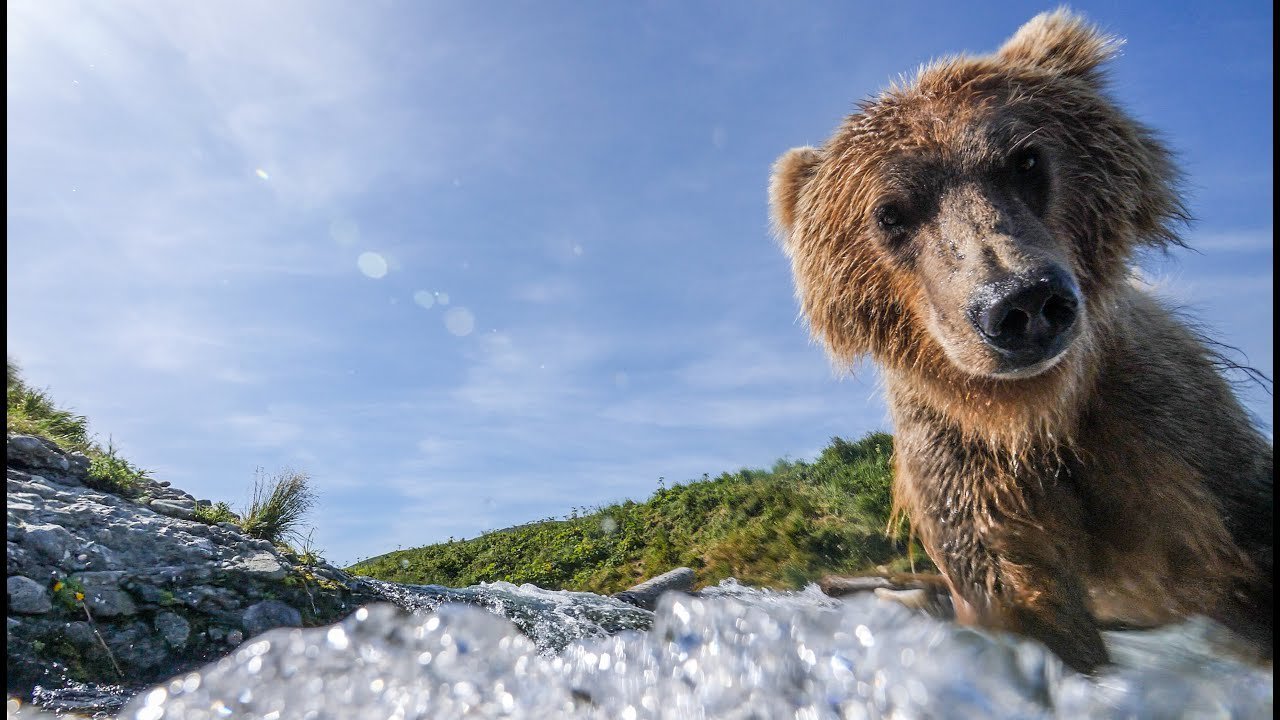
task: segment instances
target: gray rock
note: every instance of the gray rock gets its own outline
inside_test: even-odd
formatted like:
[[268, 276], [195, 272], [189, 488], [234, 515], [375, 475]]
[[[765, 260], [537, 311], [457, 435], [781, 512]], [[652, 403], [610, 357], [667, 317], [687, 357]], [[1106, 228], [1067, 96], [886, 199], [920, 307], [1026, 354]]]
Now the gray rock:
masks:
[[24, 493], [11, 492], [7, 494], [6, 509], [10, 511], [34, 511], [38, 508], [43, 506], [43, 499], [37, 495]]
[[87, 476], [91, 465], [91, 459], [83, 453], [77, 452], [73, 452], [67, 455], [68, 465], [68, 473], [71, 477], [79, 479]]
[[120, 571], [91, 571], [71, 574], [70, 580], [78, 583], [84, 588], [85, 602], [95, 617], [111, 617], [132, 615], [137, 613], [137, 609], [130, 595], [119, 586], [124, 574]]
[[237, 611], [245, 605], [243, 597], [235, 591], [229, 588], [202, 585], [181, 589], [176, 594], [178, 599], [182, 601], [187, 606], [212, 615], [222, 615], [230, 612]]
[[49, 525], [29, 526], [25, 534], [24, 545], [42, 556], [52, 563], [59, 563], [66, 559], [70, 556], [70, 549], [77, 544], [76, 540], [66, 528], [56, 525]]
[[100, 629], [107, 643], [118, 662], [125, 667], [145, 669], [156, 667], [166, 660], [169, 654], [164, 642], [147, 623], [135, 622], [126, 626]]
[[7, 464], [36, 469], [49, 469], [65, 472], [69, 469], [69, 462], [60, 449], [50, 441], [35, 436], [25, 435], [10, 435], [7, 442]]
[[277, 627], [300, 627], [302, 623], [301, 613], [296, 609], [282, 602], [275, 600], [266, 600], [255, 604], [246, 609], [242, 616], [241, 624], [248, 636], [252, 637]]
[[20, 614], [43, 614], [49, 612], [52, 608], [52, 603], [48, 590], [41, 584], [29, 578], [18, 575], [7, 578], [8, 611]]
[[185, 520], [193, 519], [195, 516], [194, 510], [195, 506], [194, 502], [185, 500], [158, 499], [153, 501], [148, 505], [151, 509], [160, 514]]
[[90, 647], [96, 645], [97, 640], [92, 627], [88, 622], [83, 620], [67, 623], [64, 628], [64, 634], [73, 645], [82, 650]]
[[288, 572], [276, 556], [268, 552], [259, 552], [234, 564], [232, 568], [239, 571], [261, 576], [270, 580], [280, 580], [287, 576]]
[[7, 575], [14, 575], [18, 573], [29, 565], [26, 551], [21, 547], [10, 540], [7, 544], [6, 560], [7, 568]]
[[829, 596], [838, 597], [866, 592], [872, 592], [878, 589], [894, 589], [895, 585], [887, 577], [877, 576], [829, 576], [823, 578], [820, 584], [822, 591]]
[[657, 600], [663, 593], [671, 591], [689, 592], [692, 588], [695, 580], [694, 572], [686, 567], [679, 567], [657, 576], [621, 592], [614, 594], [615, 598], [647, 610], [653, 610], [656, 606]]
[[163, 611], [156, 615], [153, 622], [155, 628], [171, 647], [179, 648], [185, 645], [190, 635], [190, 624], [181, 616], [173, 612]]
[[244, 633], [240, 630], [234, 629], [226, 634], [226, 641], [228, 645], [236, 646], [243, 642], [244, 638]]

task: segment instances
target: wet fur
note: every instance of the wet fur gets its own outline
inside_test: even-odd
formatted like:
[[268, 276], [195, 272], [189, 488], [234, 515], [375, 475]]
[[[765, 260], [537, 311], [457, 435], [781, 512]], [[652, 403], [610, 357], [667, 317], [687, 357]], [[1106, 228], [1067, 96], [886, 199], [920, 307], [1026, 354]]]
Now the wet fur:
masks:
[[[1098, 629], [1099, 621], [1151, 626], [1195, 614], [1212, 616], [1263, 647], [1271, 649], [1273, 453], [1220, 373], [1214, 348], [1129, 278], [1136, 249], [1180, 243], [1175, 227], [1186, 219], [1170, 154], [1149, 130], [1126, 115], [1107, 97], [1101, 68], [1121, 43], [1061, 9], [1032, 19], [993, 56], [948, 58], [923, 68], [913, 80], [860, 105], [823, 147], [791, 150], [776, 163], [769, 191], [776, 232], [791, 262], [801, 309], [813, 334], [842, 367], [867, 354], [882, 366], [896, 435], [895, 503], [909, 515], [929, 554], [950, 582], [958, 617], [988, 626], [1021, 632], [1042, 640], [1076, 669], [1089, 671], [1108, 660]], [[1084, 300], [1078, 335], [1054, 364], [1029, 378], [996, 377], [999, 367], [955, 310], [991, 274], [1047, 262], [1069, 267]], [[1000, 167], [1025, 143], [1034, 143], [1049, 167], [1044, 204], [1036, 204]], [[885, 198], [909, 197], [918, 218], [910, 243], [887, 242], [873, 215]]]

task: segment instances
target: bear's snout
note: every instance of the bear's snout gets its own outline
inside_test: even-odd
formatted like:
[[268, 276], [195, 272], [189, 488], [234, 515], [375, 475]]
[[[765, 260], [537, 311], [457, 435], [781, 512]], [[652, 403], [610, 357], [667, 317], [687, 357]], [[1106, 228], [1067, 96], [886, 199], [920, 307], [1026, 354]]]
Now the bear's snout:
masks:
[[1048, 267], [1033, 272], [1008, 276], [982, 286], [976, 293], [968, 309], [969, 318], [984, 341], [999, 352], [1006, 362], [1005, 373], [1021, 370], [1055, 357], [1065, 349], [1072, 338], [1079, 312], [1080, 296], [1072, 277], [1060, 267]]

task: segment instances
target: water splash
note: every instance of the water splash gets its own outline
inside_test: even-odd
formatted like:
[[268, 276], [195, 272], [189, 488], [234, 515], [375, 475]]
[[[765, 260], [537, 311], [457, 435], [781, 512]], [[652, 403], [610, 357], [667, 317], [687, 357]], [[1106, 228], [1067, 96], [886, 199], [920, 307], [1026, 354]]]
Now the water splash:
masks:
[[1116, 664], [1095, 679], [1074, 674], [1040, 645], [1013, 636], [960, 627], [867, 596], [836, 602], [813, 588], [793, 593], [755, 590], [728, 582], [699, 596], [667, 595], [653, 616], [604, 597], [496, 583], [458, 590], [428, 586], [377, 585], [419, 613], [408, 615], [391, 605], [369, 606], [332, 628], [274, 630], [246, 643], [227, 658], [135, 698], [120, 717], [131, 719], [249, 717], [440, 718], [465, 717], [553, 718], [1070, 718], [1271, 717], [1273, 674], [1217, 653], [1205, 624], [1192, 622], [1153, 633], [1108, 634]]

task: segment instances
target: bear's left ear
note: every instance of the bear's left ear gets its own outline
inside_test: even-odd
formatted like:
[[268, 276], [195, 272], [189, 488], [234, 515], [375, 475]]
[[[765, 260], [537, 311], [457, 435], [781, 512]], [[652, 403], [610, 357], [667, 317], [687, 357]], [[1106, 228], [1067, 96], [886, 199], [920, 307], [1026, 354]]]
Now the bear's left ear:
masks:
[[769, 188], [770, 210], [775, 232], [784, 246], [788, 245], [788, 239], [796, 218], [797, 208], [804, 187], [813, 175], [822, 157], [818, 150], [807, 146], [789, 150], [774, 163]]
[[1095, 79], [1097, 68], [1115, 55], [1123, 44], [1122, 39], [1104, 33], [1082, 18], [1063, 7], [1053, 12], [1037, 15], [1020, 28], [997, 52], [997, 57], [1013, 63], [1035, 66], [1060, 72], [1066, 75]]

